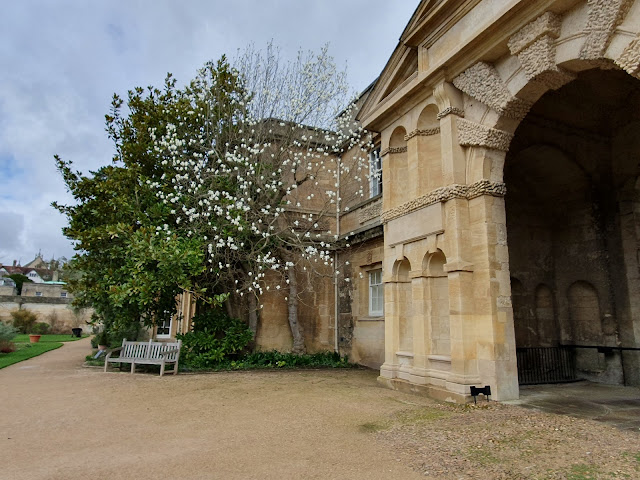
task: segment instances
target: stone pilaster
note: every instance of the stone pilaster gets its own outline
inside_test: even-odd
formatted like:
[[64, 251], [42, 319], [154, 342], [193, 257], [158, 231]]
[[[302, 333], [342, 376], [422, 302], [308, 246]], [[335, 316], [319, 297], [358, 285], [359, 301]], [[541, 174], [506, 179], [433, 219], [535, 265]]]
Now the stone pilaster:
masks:
[[491, 386], [496, 400], [518, 399], [518, 382], [509, 269], [504, 198], [484, 195], [469, 201], [471, 248], [473, 252], [474, 270], [473, 290], [475, 338], [478, 346], [476, 353], [478, 372], [482, 384]]
[[385, 361], [380, 370], [380, 376], [384, 378], [391, 379], [397, 378], [399, 365], [397, 360], [396, 353], [399, 349], [399, 330], [400, 320], [399, 316], [401, 307], [397, 300], [399, 283], [395, 282], [385, 283], [384, 293], [385, 301]]
[[[465, 184], [465, 161], [464, 152], [458, 140], [458, 132], [457, 121], [463, 113], [463, 102], [461, 92], [448, 82], [442, 82], [434, 88], [434, 95], [437, 100], [439, 111], [441, 147], [443, 182], [444, 185], [456, 184]], [[441, 115], [445, 112], [449, 112], [445, 115]]]
[[[414, 374], [424, 379], [421, 383], [426, 383], [426, 377], [428, 346], [430, 335], [430, 317], [429, 313], [430, 291], [428, 279], [422, 276], [417, 276], [412, 279], [413, 320], [413, 332]], [[421, 271], [416, 274], [422, 275]]]

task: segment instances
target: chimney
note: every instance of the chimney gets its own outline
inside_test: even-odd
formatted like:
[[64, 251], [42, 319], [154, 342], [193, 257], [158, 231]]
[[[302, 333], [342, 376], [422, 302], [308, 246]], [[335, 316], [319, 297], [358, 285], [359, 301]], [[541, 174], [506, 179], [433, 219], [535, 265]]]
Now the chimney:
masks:
[[52, 278], [52, 281], [56, 281], [57, 282], [59, 278], [59, 275], [57, 270], [54, 270]]
[[17, 263], [17, 260], [14, 259], [13, 262], [13, 266], [15, 267]]

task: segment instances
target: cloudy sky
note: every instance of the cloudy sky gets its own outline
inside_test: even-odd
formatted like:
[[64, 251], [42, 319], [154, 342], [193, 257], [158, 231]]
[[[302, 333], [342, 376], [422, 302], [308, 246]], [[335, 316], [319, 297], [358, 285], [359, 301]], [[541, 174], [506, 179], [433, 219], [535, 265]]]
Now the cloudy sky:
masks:
[[417, 5], [419, 0], [42, 0], [14, 0], [4, 3], [0, 24], [0, 263], [10, 264], [15, 258], [25, 264], [39, 251], [47, 258], [73, 255], [71, 244], [60, 232], [66, 220], [49, 206], [53, 200], [69, 203], [70, 198], [54, 166], [53, 154], [75, 162], [76, 168], [84, 172], [108, 163], [114, 150], [104, 131], [104, 117], [114, 92], [122, 95], [135, 86], [161, 85], [167, 72], [172, 72], [180, 83], [187, 82], [204, 62], [226, 54], [231, 57], [252, 42], [259, 49], [272, 39], [284, 57], [293, 58], [299, 49], [318, 51], [327, 42], [338, 66], [346, 66], [353, 91], [361, 91], [378, 76], [396, 45], [401, 33]]

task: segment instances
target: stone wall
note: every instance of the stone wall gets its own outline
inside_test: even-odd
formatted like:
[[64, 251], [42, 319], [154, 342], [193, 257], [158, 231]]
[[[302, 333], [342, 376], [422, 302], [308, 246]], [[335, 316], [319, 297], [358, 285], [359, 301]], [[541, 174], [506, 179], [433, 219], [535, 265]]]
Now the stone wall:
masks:
[[[318, 265], [310, 266], [305, 270], [302, 265], [297, 273], [299, 291], [298, 318], [305, 340], [305, 347], [309, 353], [333, 350], [334, 329], [333, 324], [333, 299], [334, 295], [331, 271], [329, 268], [318, 271]], [[267, 280], [270, 288], [260, 298], [260, 302], [263, 307], [260, 311], [256, 341], [257, 349], [268, 350], [291, 351], [293, 341], [288, 319], [286, 283], [272, 273], [272, 278]]]
[[79, 311], [72, 308], [71, 304], [72, 300], [67, 298], [58, 298], [26, 297], [17, 296], [0, 296], [0, 321], [10, 323], [12, 319], [10, 313], [12, 310], [24, 309], [34, 312], [38, 317], [37, 321], [51, 324], [55, 324], [66, 330], [76, 327], [83, 328], [85, 333], [91, 333], [91, 327], [85, 323], [90, 319], [93, 312], [92, 309], [83, 309]]
[[344, 273], [339, 284], [339, 339], [340, 353], [348, 355], [351, 361], [373, 368], [379, 368], [384, 361], [384, 340], [385, 316], [370, 316], [369, 311], [369, 272], [382, 268], [384, 245], [381, 233], [381, 228], [377, 227], [362, 234], [365, 240], [358, 242], [358, 237], [354, 238], [354, 244], [340, 253], [340, 263], [344, 269]]

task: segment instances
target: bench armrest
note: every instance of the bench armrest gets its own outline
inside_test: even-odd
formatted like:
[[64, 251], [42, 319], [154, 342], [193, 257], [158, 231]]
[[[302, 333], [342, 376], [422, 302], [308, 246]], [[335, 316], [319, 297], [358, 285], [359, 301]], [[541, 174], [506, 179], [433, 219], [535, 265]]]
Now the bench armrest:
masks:
[[172, 349], [161, 353], [162, 356], [169, 355], [167, 354], [175, 353], [180, 351], [180, 348], [175, 348], [177, 349]]
[[108, 352], [105, 358], [105, 362], [108, 358], [110, 358], [112, 354], [121, 350], [122, 350], [122, 347], [120, 347], [113, 349], [108, 351]]

